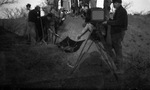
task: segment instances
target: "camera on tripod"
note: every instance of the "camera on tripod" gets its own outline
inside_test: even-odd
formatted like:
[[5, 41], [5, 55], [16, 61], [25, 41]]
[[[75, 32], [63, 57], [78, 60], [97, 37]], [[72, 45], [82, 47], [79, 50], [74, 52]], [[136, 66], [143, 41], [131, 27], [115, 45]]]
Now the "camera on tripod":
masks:
[[104, 20], [104, 10], [101, 8], [91, 8], [91, 15], [90, 19], [91, 17], [91, 22], [94, 23], [102, 23]]
[[102, 24], [104, 21], [104, 16], [105, 18], [104, 11], [102, 8], [91, 8], [90, 15], [90, 22], [95, 28], [93, 31], [91, 35], [91, 39], [93, 40], [97, 40], [100, 41], [101, 37], [102, 34], [105, 38], [106, 34], [106, 27]]

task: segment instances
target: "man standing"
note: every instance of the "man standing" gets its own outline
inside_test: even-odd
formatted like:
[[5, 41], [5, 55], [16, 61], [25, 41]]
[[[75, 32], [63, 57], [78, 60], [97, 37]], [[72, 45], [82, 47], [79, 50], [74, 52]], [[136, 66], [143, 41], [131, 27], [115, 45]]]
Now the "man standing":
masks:
[[91, 8], [96, 7], [97, 3], [97, 0], [91, 0], [89, 1], [90, 5]]
[[37, 24], [38, 20], [39, 22], [40, 14], [40, 7], [38, 6], [36, 6], [35, 9], [31, 10], [29, 13], [28, 18], [29, 32], [29, 36], [31, 44], [35, 44], [38, 39], [38, 35]]
[[73, 11], [74, 16], [76, 16], [78, 13], [78, 0], [71, 0], [71, 8]]
[[113, 5], [116, 10], [114, 16], [113, 15], [113, 20], [109, 20], [102, 23], [104, 24], [111, 25], [111, 35], [112, 45], [112, 49], [114, 49], [116, 56], [116, 62], [115, 60], [117, 67], [118, 65], [118, 69], [121, 68], [123, 60], [122, 50], [122, 46], [121, 43], [123, 40], [125, 33], [125, 32], [127, 29], [128, 23], [128, 19], [127, 12], [122, 6], [122, 0], [113, 0], [112, 3], [113, 1]]
[[54, 2], [55, 10], [58, 11], [58, 4], [59, 0], [54, 0]]
[[110, 19], [109, 18], [109, 14], [110, 10], [111, 0], [104, 0], [104, 4], [103, 5], [104, 7], [105, 19], [106, 20]]
[[26, 26], [24, 34], [25, 37], [26, 35], [29, 40], [28, 31], [28, 15], [31, 9], [31, 4], [28, 3], [26, 6], [26, 8], [25, 8], [23, 16], [26, 22]]
[[28, 3], [26, 6], [26, 10], [25, 8], [23, 18], [24, 16], [27, 21], [28, 17], [28, 14], [31, 9], [31, 4]]

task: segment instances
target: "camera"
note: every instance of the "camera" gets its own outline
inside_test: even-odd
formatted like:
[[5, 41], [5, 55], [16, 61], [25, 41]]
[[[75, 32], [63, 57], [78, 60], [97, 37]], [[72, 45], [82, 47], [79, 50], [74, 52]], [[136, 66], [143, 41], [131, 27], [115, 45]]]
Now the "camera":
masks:
[[104, 10], [101, 8], [91, 8], [90, 13], [90, 22], [95, 28], [93, 31], [91, 35], [91, 39], [94, 40], [95, 40], [102, 41], [100, 40], [102, 35], [105, 37], [106, 35], [106, 27], [101, 23], [104, 22]]
[[101, 8], [91, 8], [91, 13], [90, 17], [91, 15], [90, 19], [91, 17], [91, 22], [94, 23], [102, 23], [104, 20], [104, 10]]

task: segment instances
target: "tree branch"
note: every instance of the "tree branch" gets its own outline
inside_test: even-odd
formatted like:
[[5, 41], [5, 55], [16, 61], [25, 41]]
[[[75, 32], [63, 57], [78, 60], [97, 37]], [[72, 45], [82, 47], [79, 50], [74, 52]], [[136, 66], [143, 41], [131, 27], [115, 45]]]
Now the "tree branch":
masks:
[[17, 3], [16, 2], [18, 1], [16, 0], [0, 0], [0, 6], [7, 4]]
[[123, 6], [124, 6], [125, 9], [128, 9], [132, 6], [133, 2], [124, 2]]

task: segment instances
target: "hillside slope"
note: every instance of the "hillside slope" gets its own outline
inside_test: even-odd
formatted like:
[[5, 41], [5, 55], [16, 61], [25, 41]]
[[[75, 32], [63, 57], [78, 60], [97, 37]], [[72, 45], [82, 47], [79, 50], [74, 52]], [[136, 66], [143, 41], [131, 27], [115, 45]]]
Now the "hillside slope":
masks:
[[[150, 79], [150, 66], [149, 68], [150, 63], [149, 59], [150, 53], [150, 36], [149, 38], [150, 32], [149, 30], [150, 26], [150, 17], [142, 16], [129, 16], [129, 26], [122, 44], [123, 44], [123, 53], [125, 58], [124, 62], [124, 66], [125, 72], [123, 75], [119, 75], [120, 82], [116, 82], [113, 76], [109, 70], [99, 56], [98, 51], [97, 53], [97, 49], [94, 44], [88, 53], [86, 52], [84, 57], [85, 61], [81, 65], [77, 73], [76, 72], [73, 76], [69, 76], [69, 72], [73, 69], [69, 67], [68, 68], [67, 63], [75, 64], [76, 61], [80, 52], [83, 47], [83, 44], [77, 52], [68, 54], [62, 51], [53, 44], [45, 45], [30, 46], [25, 43], [26, 39], [21, 37], [25, 29], [25, 21], [22, 19], [8, 20], [4, 20], [0, 25], [4, 25], [4, 28], [10, 30], [5, 32], [3, 28], [0, 28], [0, 42], [1, 40], [0, 47], [1, 45], [0, 56], [0, 85], [8, 85], [6, 84], [17, 86], [17, 85], [25, 87], [46, 87], [50, 88], [52, 87], [59, 88], [57, 87], [72, 88], [70, 87], [79, 88], [77, 87], [85, 88], [89, 87], [90, 88], [99, 88], [97, 89], [106, 88], [125, 88], [127, 89], [149, 87]], [[76, 40], [76, 36], [83, 30], [82, 23], [84, 22], [81, 17], [75, 18], [67, 15], [67, 18], [63, 25], [59, 29], [59, 33], [62, 38], [69, 36], [71, 39]], [[87, 34], [82, 38], [84, 39], [89, 35]], [[89, 40], [88, 45], [92, 42]], [[16, 34], [11, 33], [15, 31]], [[62, 39], [57, 40], [61, 41]]]
[[0, 19], [0, 26], [2, 26], [6, 29], [10, 31], [15, 33], [20, 36], [23, 36], [25, 32], [27, 27], [26, 26], [26, 22], [25, 18], [19, 18], [15, 19]]
[[[125, 36], [123, 43], [124, 48], [124, 52], [128, 53], [132, 53], [136, 54], [139, 53], [144, 55], [148, 57], [150, 56], [150, 32], [149, 28], [150, 30], [150, 17], [144, 16], [129, 16], [129, 22], [128, 29]], [[139, 52], [141, 51], [142, 53]]]

